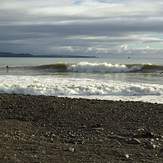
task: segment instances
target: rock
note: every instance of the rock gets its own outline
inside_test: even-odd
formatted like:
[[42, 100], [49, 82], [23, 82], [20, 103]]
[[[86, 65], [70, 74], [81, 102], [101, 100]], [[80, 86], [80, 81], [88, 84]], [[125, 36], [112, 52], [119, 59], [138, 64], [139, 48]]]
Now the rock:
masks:
[[129, 154], [125, 154], [125, 157], [128, 159], [130, 157]]
[[141, 141], [139, 139], [135, 138], [129, 138], [125, 139], [126, 142], [130, 144], [141, 144]]
[[68, 135], [73, 138], [75, 137], [75, 134], [70, 131], [69, 130]]
[[74, 147], [70, 147], [67, 149], [71, 152], [74, 152], [75, 150], [75, 148]]
[[138, 144], [141, 144], [141, 141], [139, 139], [135, 138], [133, 138], [133, 141]]
[[142, 128], [140, 128], [137, 130], [139, 132], [133, 136], [135, 137], [140, 138], [155, 138], [155, 134], [152, 132], [146, 130]]

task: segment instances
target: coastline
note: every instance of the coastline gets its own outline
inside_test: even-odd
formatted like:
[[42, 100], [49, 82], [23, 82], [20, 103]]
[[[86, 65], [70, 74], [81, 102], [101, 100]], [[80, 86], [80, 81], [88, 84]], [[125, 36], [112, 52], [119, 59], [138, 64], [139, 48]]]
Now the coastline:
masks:
[[0, 94], [0, 147], [1, 151], [0, 156], [0, 162], [69, 162], [73, 163], [82, 162], [135, 162], [163, 162], [163, 104], [156, 104], [140, 102], [133, 102], [96, 100], [82, 99], [73, 99], [61, 97], [42, 96], [16, 95]]

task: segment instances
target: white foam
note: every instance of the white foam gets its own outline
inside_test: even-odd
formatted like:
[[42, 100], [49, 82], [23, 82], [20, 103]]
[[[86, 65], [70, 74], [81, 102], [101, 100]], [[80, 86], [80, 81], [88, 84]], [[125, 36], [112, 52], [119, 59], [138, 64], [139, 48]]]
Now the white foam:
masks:
[[141, 70], [142, 66], [133, 66], [130, 68], [123, 64], [119, 64], [103, 63], [95, 63], [83, 62], [79, 62], [79, 63], [71, 65], [68, 68], [68, 70], [74, 72], [88, 72], [86, 73], [99, 72], [107, 73], [111, 72], [113, 73], [122, 72], [130, 72], [138, 70]]
[[28, 94], [33, 95], [59, 96], [75, 97], [94, 98], [100, 99], [117, 100], [135, 100], [153, 102], [163, 103], [163, 85], [155, 84], [150, 84], [132, 83], [124, 82], [109, 80], [105, 81], [93, 79], [67, 78], [56, 78], [52, 76], [35, 76], [37, 77], [31, 76], [4, 76], [0, 75], [0, 93]]

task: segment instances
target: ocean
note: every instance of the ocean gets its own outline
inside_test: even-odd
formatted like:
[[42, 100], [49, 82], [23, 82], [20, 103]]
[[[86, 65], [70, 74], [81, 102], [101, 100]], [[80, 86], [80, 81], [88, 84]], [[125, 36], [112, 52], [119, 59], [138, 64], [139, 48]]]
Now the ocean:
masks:
[[113, 58], [0, 58], [0, 93], [15, 94], [35, 95], [58, 96], [76, 98], [86, 98], [93, 99], [112, 100], [135, 101], [140, 101], [156, 103], [163, 103], [163, 58], [140, 58], [117, 57]]

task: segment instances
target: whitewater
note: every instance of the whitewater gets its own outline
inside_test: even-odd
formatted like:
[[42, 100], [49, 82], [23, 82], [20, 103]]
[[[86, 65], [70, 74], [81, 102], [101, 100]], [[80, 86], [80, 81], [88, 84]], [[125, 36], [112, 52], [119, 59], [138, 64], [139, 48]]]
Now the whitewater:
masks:
[[107, 79], [95, 79], [81, 78], [48, 76], [50, 75], [42, 76], [31, 76], [1, 75], [0, 78], [0, 93], [16, 94], [35, 95], [58, 96], [81, 98], [98, 99], [113, 100], [136, 101], [140, 101], [158, 103], [163, 103], [163, 85], [157, 84], [138, 83], [134, 82], [119, 81]]
[[123, 57], [121, 58], [0, 58], [0, 93], [14, 94], [37, 95], [54, 96], [58, 96], [76, 98], [86, 98], [90, 99], [111, 100], [136, 101], [140, 101], [156, 103], [163, 103], [163, 70], [162, 59], [146, 58], [134, 58], [128, 59]]

